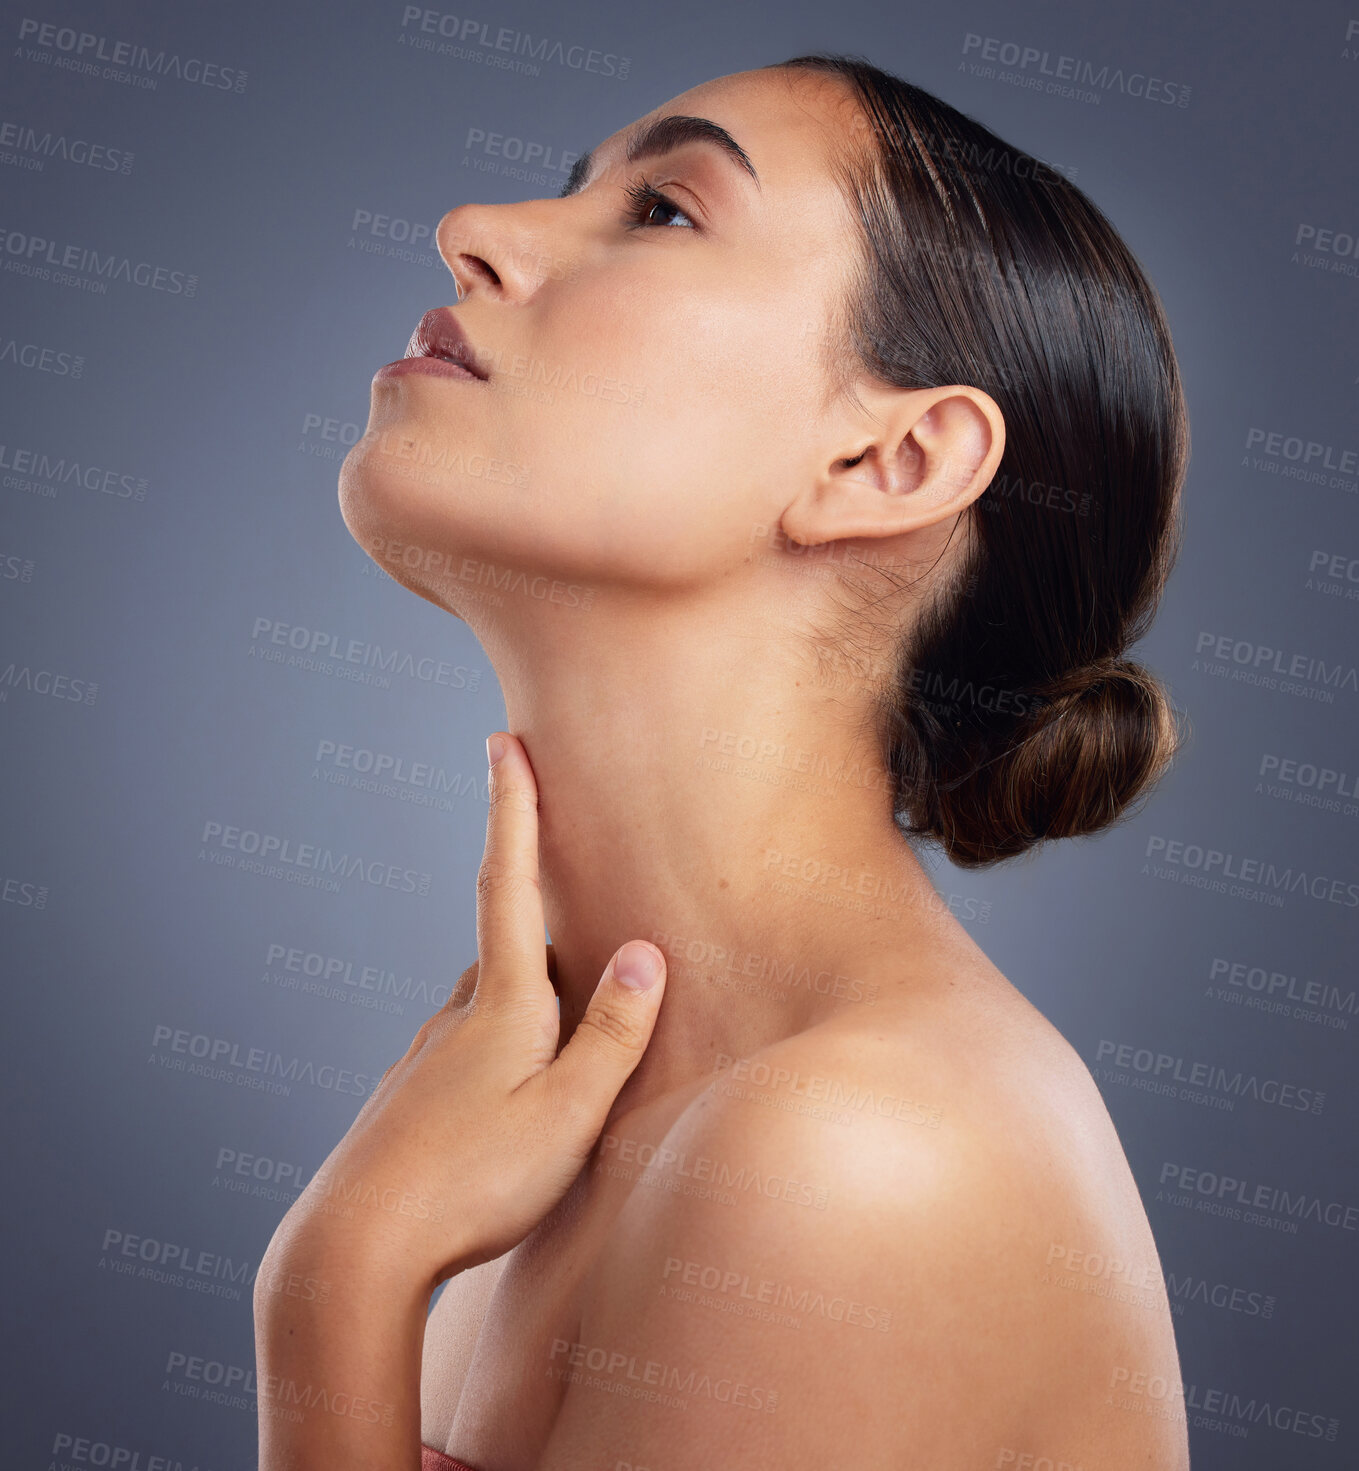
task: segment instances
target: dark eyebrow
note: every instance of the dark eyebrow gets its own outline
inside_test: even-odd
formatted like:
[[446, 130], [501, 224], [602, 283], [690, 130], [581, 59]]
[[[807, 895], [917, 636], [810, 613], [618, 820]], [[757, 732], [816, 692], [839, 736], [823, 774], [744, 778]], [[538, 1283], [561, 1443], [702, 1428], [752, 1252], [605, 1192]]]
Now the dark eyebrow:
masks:
[[[725, 129], [708, 119], [695, 116], [677, 114], [662, 116], [630, 133], [625, 140], [625, 155], [629, 163], [657, 156], [694, 142], [714, 143], [739, 164], [760, 188], [758, 175], [747, 153]], [[595, 150], [590, 150], [576, 160], [558, 197], [564, 198], [581, 191], [589, 175]]]

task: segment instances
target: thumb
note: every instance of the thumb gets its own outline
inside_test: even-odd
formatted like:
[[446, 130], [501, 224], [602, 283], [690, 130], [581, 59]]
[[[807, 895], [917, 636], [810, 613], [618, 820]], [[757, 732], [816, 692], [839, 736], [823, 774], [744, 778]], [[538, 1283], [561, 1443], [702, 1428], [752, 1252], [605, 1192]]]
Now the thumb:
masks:
[[573, 1034], [549, 1070], [571, 1103], [599, 1126], [627, 1078], [639, 1062], [651, 1038], [664, 992], [667, 965], [660, 949], [649, 942], [632, 939], [615, 952]]

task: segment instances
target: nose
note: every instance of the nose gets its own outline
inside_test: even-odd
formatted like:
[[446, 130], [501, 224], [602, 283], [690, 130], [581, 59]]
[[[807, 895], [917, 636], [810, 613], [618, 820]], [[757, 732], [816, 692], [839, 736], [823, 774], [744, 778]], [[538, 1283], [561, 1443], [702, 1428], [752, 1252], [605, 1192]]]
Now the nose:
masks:
[[532, 207], [546, 203], [542, 200], [515, 204], [468, 204], [450, 210], [440, 221], [436, 231], [437, 249], [454, 278], [460, 301], [475, 291], [509, 302], [527, 301], [546, 281], [565, 275], [564, 260], [550, 250], [544, 220]]

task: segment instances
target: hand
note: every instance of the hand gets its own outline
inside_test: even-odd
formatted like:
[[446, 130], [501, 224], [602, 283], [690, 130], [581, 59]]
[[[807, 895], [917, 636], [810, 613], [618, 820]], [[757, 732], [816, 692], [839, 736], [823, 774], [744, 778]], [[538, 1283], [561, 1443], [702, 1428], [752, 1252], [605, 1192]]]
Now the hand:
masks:
[[[616, 952], [568, 1044], [557, 1054], [560, 1024], [538, 878], [537, 785], [527, 754], [519, 740], [504, 735], [505, 754], [491, 767], [486, 843], [477, 883], [477, 961], [463, 973], [448, 1002], [421, 1026], [405, 1056], [389, 1068], [347, 1132], [279, 1225], [269, 1255], [311, 1254], [371, 1265], [388, 1281], [432, 1288], [468, 1266], [497, 1257], [522, 1240], [564, 1194], [588, 1158], [614, 1100], [650, 1041], [664, 990], [665, 962], [661, 950], [645, 941], [629, 941]], [[632, 989], [622, 977], [643, 978], [649, 959], [655, 979], [648, 989]]]

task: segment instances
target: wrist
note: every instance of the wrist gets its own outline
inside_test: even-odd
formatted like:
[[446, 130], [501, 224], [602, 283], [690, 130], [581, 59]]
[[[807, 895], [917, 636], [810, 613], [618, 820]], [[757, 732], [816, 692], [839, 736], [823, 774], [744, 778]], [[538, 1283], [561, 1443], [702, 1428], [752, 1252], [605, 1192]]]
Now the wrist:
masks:
[[420, 1432], [420, 1370], [429, 1296], [420, 1280], [382, 1254], [327, 1237], [282, 1228], [261, 1261], [254, 1288], [256, 1362], [261, 1471], [363, 1471], [374, 1466], [414, 1468]]
[[263, 1255], [255, 1282], [256, 1305], [265, 1309], [290, 1303], [322, 1307], [344, 1300], [357, 1301], [368, 1299], [405, 1307], [418, 1301], [426, 1307], [434, 1285], [431, 1274], [405, 1242], [393, 1241], [353, 1227], [355, 1223], [284, 1219]]

